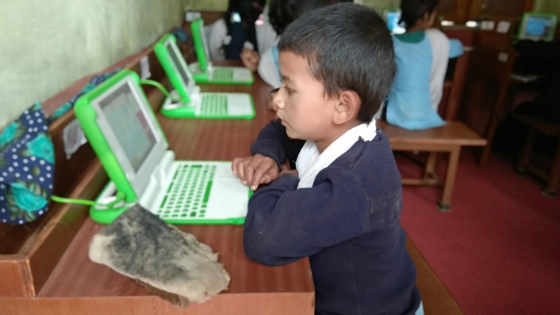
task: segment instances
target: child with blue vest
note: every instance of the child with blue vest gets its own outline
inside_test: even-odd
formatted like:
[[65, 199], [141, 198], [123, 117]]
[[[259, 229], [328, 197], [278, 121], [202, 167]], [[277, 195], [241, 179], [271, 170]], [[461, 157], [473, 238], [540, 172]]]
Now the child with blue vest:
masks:
[[[420, 295], [416, 285], [416, 269], [405, 248], [406, 236], [400, 223], [402, 201], [401, 182], [388, 139], [377, 127], [373, 117], [388, 94], [395, 72], [392, 38], [383, 20], [373, 11], [361, 5], [345, 3], [333, 5], [307, 13], [287, 27], [278, 45], [282, 86], [274, 98], [279, 119], [264, 127], [251, 149], [254, 156], [235, 159], [232, 164], [233, 173], [254, 190], [263, 185], [250, 199], [243, 235], [245, 253], [251, 260], [271, 266], [285, 265], [309, 256], [315, 289], [315, 314], [418, 314], [422, 312]], [[287, 161], [295, 161], [295, 169], [280, 168]]]
[[442, 126], [446, 124], [437, 112], [437, 108], [442, 98], [443, 84], [449, 58], [455, 58], [461, 55], [463, 51], [461, 42], [457, 40], [450, 40], [439, 30], [431, 28], [435, 19], [438, 0], [401, 0], [401, 20], [406, 26], [406, 33], [394, 36], [394, 45], [397, 67], [397, 73], [387, 101], [386, 110], [386, 118], [387, 122], [409, 130], [416, 130]]
[[281, 79], [278, 67], [278, 53], [277, 44], [285, 28], [296, 19], [303, 14], [309, 11], [333, 4], [343, 2], [353, 2], [350, 0], [271, 0], [268, 14], [270, 23], [272, 27], [278, 36], [271, 47], [264, 51], [256, 52], [250, 49], [244, 49], [241, 53], [240, 57], [246, 67], [254, 71], [258, 71], [259, 75], [264, 81], [275, 89], [279, 88], [281, 84]]

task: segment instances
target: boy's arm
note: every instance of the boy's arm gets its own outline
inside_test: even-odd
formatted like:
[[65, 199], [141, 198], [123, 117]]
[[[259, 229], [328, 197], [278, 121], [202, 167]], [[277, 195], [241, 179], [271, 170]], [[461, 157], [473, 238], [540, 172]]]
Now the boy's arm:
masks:
[[463, 54], [463, 47], [462, 42], [456, 39], [449, 39], [450, 48], [449, 55], [449, 59], [457, 58]]
[[246, 255], [253, 260], [266, 265], [284, 265], [314, 254], [324, 248], [358, 236], [370, 230], [368, 215], [370, 206], [369, 199], [360, 181], [353, 172], [346, 170], [329, 170], [328, 173], [319, 174], [322, 178], [321, 183], [312, 188], [297, 189], [299, 179], [291, 175], [284, 175], [266, 187], [262, 188], [254, 194], [249, 203], [249, 208], [244, 227], [244, 247]]
[[251, 147], [251, 151], [252, 155], [260, 154], [264, 156], [267, 156], [273, 159], [277, 162], [280, 170], [280, 165], [284, 163], [288, 159], [295, 161], [305, 141], [291, 139], [287, 136], [285, 127], [282, 125], [280, 120], [273, 120], [259, 134], [257, 139]]

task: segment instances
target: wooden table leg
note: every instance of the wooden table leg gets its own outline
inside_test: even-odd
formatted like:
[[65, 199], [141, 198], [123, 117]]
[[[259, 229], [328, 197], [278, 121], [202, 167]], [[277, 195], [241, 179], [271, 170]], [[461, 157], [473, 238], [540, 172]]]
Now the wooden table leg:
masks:
[[525, 142], [521, 157], [518, 164], [517, 169], [518, 173], [523, 173], [526, 169], [527, 165], [529, 165], [532, 155], [532, 149], [534, 145], [534, 141], [537, 133], [535, 129], [531, 128], [530, 129]]
[[425, 178], [431, 178], [435, 179], [437, 178], [435, 169], [437, 162], [437, 152], [429, 152], [428, 160], [427, 161], [425, 166], [424, 177]]
[[557, 194], [560, 187], [560, 139], [559, 139], [556, 150], [553, 162], [552, 161], [552, 166], [549, 179], [547, 186], [545, 190], [545, 194], [550, 197], [552, 197]]
[[461, 150], [461, 146], [456, 146], [450, 151], [448, 164], [446, 174], [443, 190], [442, 200], [439, 203], [439, 209], [443, 212], [450, 211], [451, 205], [451, 199], [454, 186], [459, 159]]
[[513, 63], [516, 58], [509, 53], [507, 63], [504, 73], [505, 78], [501, 82], [496, 102], [492, 111], [488, 127], [485, 134], [485, 138], [487, 139], [487, 144], [484, 148], [482, 153], [479, 159], [479, 165], [484, 166], [488, 161], [491, 152], [494, 136], [497, 129], [499, 123], [502, 118], [507, 95], [510, 82], [511, 71], [513, 67]]

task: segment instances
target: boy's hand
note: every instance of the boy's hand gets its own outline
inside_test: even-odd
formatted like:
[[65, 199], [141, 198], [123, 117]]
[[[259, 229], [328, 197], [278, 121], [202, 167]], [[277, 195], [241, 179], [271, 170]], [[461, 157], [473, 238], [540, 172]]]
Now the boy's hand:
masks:
[[251, 49], [245, 48], [241, 51], [240, 58], [241, 59], [245, 67], [249, 68], [252, 72], [257, 70], [260, 57], [258, 53]]
[[256, 190], [260, 184], [267, 184], [278, 178], [279, 172], [277, 163], [274, 159], [258, 154], [254, 156], [234, 159], [232, 163], [232, 170], [235, 175], [242, 180], [243, 183], [249, 186], [252, 190]]
[[286, 165], [282, 165], [282, 169], [278, 177], [288, 174], [295, 175], [293, 176], [299, 177], [298, 171], [297, 170], [293, 170], [289, 169]]

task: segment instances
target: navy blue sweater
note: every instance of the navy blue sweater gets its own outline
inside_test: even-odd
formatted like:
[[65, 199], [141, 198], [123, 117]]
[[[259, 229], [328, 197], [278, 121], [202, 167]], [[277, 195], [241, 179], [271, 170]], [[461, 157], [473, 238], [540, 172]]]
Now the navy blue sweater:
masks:
[[[291, 175], [285, 175], [257, 191], [251, 198], [244, 228], [244, 250], [250, 259], [266, 265], [285, 265], [309, 256], [316, 292], [316, 314], [414, 314], [420, 303], [420, 294], [415, 284], [416, 278], [415, 267], [405, 248], [406, 236], [400, 224], [400, 217], [402, 201], [400, 176], [388, 140], [379, 130], [376, 136], [371, 142], [359, 141], [345, 153], [317, 175], [312, 188], [297, 190], [298, 178]], [[253, 155], [257, 153], [271, 157], [281, 164], [287, 159], [295, 160], [302, 145], [301, 141], [290, 140], [286, 135], [284, 127], [276, 120], [262, 130], [252, 148]]]

